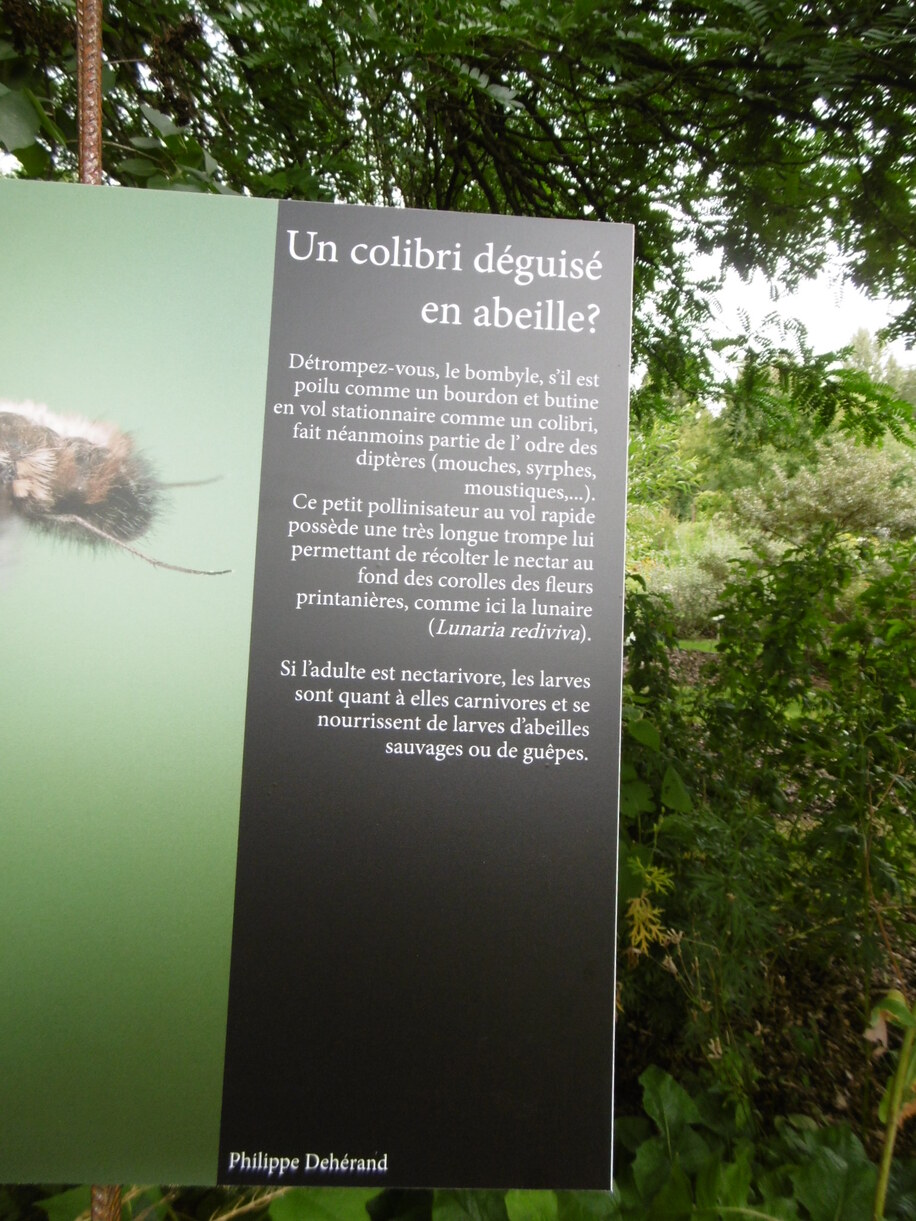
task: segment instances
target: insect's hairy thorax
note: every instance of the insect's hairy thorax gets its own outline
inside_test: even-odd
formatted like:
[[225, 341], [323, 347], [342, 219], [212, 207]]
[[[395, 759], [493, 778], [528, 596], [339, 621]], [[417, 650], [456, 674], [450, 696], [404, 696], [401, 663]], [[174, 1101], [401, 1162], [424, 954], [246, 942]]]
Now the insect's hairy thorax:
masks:
[[146, 461], [134, 451], [128, 436], [112, 431], [108, 448], [81, 436], [65, 436], [22, 415], [0, 413], [0, 457], [15, 509], [36, 526], [66, 534], [80, 530], [69, 518], [76, 516], [123, 540], [138, 538], [151, 526], [160, 497], [157, 483]]

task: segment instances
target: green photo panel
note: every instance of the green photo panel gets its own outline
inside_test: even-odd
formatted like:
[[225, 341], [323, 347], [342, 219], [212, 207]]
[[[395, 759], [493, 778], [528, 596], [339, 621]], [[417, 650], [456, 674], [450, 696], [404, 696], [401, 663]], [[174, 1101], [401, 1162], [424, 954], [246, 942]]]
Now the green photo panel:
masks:
[[196, 569], [232, 569], [226, 576], [189, 575], [154, 567], [116, 547], [79, 536], [53, 537], [7, 512], [2, 520], [0, 582], [0, 773], [0, 1181], [99, 1181], [213, 1181], [218, 1139], [251, 597], [276, 210], [267, 202], [3, 181], [0, 185], [0, 241], [2, 248], [0, 412], [35, 403], [53, 414], [106, 422], [127, 435], [163, 487], [154, 524], [135, 544], [155, 559]]

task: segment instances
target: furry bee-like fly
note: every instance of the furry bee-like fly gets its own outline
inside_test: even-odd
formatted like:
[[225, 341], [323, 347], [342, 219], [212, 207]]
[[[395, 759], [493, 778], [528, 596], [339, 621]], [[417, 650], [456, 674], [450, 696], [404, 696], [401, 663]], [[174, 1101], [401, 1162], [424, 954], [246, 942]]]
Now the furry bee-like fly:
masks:
[[131, 438], [110, 424], [54, 414], [45, 406], [29, 402], [12, 403], [0, 400], [0, 525], [11, 515], [42, 531], [85, 542], [118, 546], [156, 567], [198, 575], [221, 575], [228, 570], [213, 571], [185, 568], [152, 557], [131, 544], [148, 530], [162, 506], [162, 490], [171, 485], [160, 482], [146, 459], [135, 450]]

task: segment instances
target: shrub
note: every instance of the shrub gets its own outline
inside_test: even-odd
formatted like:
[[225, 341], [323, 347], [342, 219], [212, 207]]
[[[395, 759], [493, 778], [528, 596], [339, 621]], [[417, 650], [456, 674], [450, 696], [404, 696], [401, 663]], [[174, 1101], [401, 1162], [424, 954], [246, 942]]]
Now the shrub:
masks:
[[679, 637], [714, 636], [716, 608], [726, 584], [732, 573], [732, 561], [747, 546], [737, 535], [715, 522], [711, 523], [682, 523], [677, 532], [678, 551], [668, 557], [665, 564], [652, 568], [647, 575], [649, 590], [670, 599], [675, 630]]
[[733, 495], [733, 510], [740, 523], [755, 532], [799, 542], [827, 524], [852, 534], [907, 538], [916, 533], [916, 456], [898, 443], [889, 443], [885, 449], [866, 449], [847, 438], [834, 435], [817, 442], [814, 463], [793, 470], [781, 461], [757, 484], [737, 489]]

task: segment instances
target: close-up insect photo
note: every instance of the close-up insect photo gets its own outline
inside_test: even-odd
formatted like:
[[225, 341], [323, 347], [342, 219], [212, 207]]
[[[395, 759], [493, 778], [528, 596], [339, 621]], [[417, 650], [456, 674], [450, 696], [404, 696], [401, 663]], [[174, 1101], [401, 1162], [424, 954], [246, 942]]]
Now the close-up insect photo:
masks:
[[11, 518], [18, 518], [36, 530], [85, 544], [114, 546], [156, 567], [192, 575], [225, 575], [229, 570], [188, 568], [151, 555], [136, 545], [161, 515], [168, 488], [186, 485], [162, 483], [148, 459], [136, 449], [131, 437], [111, 424], [56, 414], [43, 405], [28, 401], [16, 403], [0, 399], [0, 528]]

